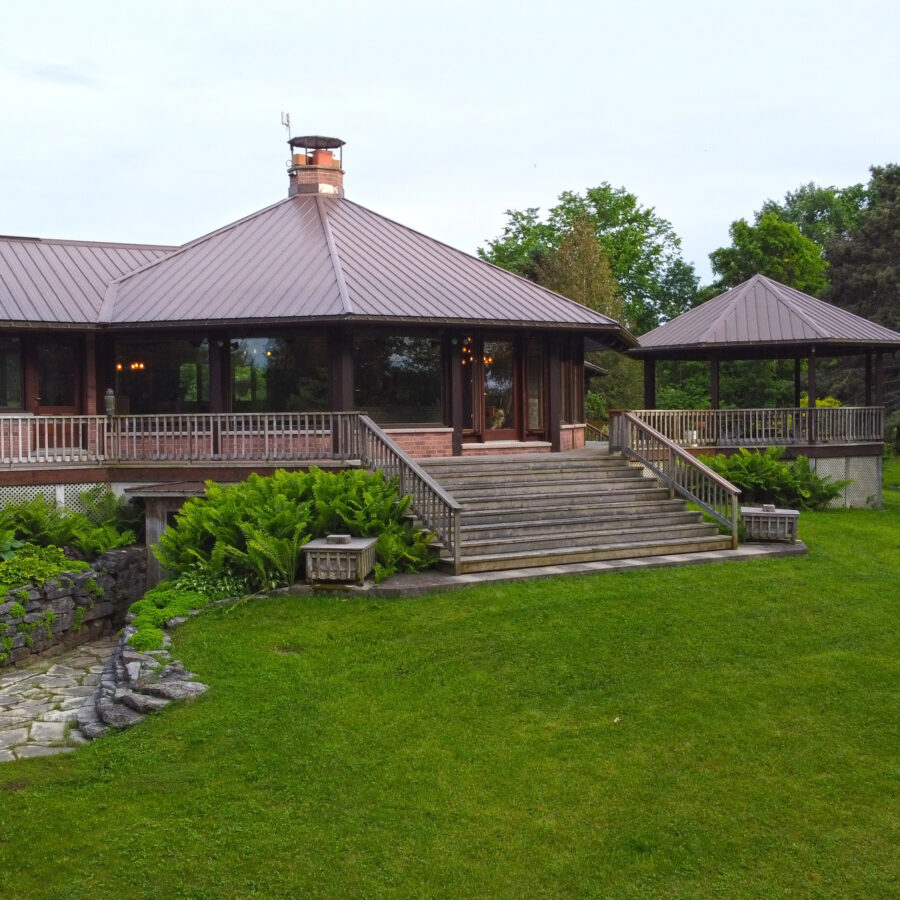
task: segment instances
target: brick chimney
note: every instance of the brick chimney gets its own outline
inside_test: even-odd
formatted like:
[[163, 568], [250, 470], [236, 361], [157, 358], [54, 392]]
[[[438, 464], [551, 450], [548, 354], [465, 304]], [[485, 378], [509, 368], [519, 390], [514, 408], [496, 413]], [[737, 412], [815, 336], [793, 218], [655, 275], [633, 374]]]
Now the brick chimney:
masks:
[[[314, 135], [291, 138], [288, 142], [293, 157], [288, 165], [289, 183], [289, 198], [301, 194], [322, 194], [344, 197], [343, 185], [342, 150], [345, 141], [335, 138]], [[333, 150], [339, 150], [339, 158], [334, 157]]]

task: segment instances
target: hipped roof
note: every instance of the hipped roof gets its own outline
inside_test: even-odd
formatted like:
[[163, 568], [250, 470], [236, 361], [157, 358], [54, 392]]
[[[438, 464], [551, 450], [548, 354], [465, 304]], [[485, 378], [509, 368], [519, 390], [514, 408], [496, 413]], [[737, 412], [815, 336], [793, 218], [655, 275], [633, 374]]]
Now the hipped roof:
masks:
[[900, 350], [900, 333], [896, 332], [764, 276], [756, 275], [747, 281], [641, 336], [638, 348], [629, 351], [629, 355], [642, 358], [705, 359], [715, 356], [729, 358], [790, 356], [808, 353], [813, 346], [819, 355], [832, 356], [860, 353], [870, 350]]
[[621, 350], [637, 345], [636, 339], [614, 320], [518, 276], [436, 241], [343, 198], [299, 194], [180, 247], [0, 237], [0, 322], [9, 327], [41, 326], [143, 328], [155, 326], [206, 327], [225, 324], [292, 324], [352, 321], [387, 324], [528, 327], [575, 330]]
[[106, 290], [111, 281], [176, 249], [167, 246], [56, 240], [25, 237], [0, 236], [0, 322], [21, 327], [54, 324], [66, 326], [97, 325]]
[[116, 326], [222, 323], [357, 321], [381, 323], [484, 325], [573, 329], [599, 336], [606, 344], [624, 349], [636, 345], [636, 340], [614, 320], [518, 276], [448, 246], [345, 199], [315, 195], [296, 195], [186, 245], [174, 253], [116, 280], [109, 286], [100, 319]]

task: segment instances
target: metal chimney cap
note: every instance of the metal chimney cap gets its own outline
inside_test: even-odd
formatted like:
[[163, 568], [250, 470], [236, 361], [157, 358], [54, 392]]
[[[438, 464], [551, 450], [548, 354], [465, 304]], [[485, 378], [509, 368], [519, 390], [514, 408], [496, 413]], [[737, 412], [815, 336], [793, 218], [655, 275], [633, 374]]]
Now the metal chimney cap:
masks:
[[291, 148], [296, 148], [301, 147], [307, 149], [336, 149], [341, 147], [346, 143], [338, 138], [314, 135], [300, 136], [290, 138], [288, 143]]

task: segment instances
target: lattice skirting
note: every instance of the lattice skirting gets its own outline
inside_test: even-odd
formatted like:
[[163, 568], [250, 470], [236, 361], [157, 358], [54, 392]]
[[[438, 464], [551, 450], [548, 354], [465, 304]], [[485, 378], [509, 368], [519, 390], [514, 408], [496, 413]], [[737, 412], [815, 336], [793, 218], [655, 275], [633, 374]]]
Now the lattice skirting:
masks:
[[834, 480], [844, 480], [849, 479], [853, 482], [846, 487], [841, 495], [829, 504], [829, 508], [880, 508], [882, 504], [881, 484], [882, 480], [882, 458], [878, 456], [844, 457], [810, 459], [811, 465], [818, 475], [828, 477]]
[[14, 485], [0, 486], [0, 507], [12, 503], [26, 502], [33, 499], [39, 495], [43, 495], [48, 501], [75, 511], [83, 511], [83, 507], [79, 499], [79, 495], [97, 486], [97, 483], [85, 483], [69, 484], [65, 483], [53, 485]]

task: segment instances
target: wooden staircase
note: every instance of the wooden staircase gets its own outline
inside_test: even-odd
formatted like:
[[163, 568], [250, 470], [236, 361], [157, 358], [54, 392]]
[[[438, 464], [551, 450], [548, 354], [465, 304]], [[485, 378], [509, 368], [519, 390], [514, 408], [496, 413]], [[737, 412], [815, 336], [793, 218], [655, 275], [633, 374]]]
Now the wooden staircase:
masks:
[[717, 526], [703, 521], [700, 512], [688, 510], [684, 500], [671, 498], [667, 488], [619, 455], [608, 455], [603, 451], [588, 449], [566, 453], [420, 460], [419, 465], [462, 505], [461, 534], [461, 573], [466, 573], [726, 549], [731, 547], [731, 537], [720, 535]]

